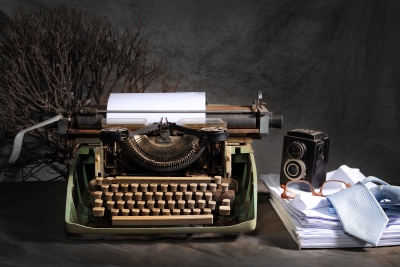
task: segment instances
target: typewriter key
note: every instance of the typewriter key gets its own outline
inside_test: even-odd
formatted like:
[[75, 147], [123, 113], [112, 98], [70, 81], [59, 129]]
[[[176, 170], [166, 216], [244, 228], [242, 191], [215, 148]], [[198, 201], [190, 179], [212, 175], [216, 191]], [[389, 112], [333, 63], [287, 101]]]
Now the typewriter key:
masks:
[[147, 203], [147, 208], [151, 210], [154, 208], [155, 201], [154, 200], [151, 200], [147, 201], [146, 205]]
[[171, 192], [176, 192], [177, 190], [177, 186], [179, 186], [175, 183], [171, 183], [170, 186]]
[[182, 200], [183, 193], [181, 192], [175, 192], [175, 200], [177, 201]]
[[104, 215], [104, 209], [105, 211], [104, 207], [96, 207], [94, 208], [93, 209], [93, 215], [97, 217], [103, 217]]
[[133, 209], [134, 207], [135, 201], [133, 200], [129, 200], [125, 203], [127, 203], [127, 208], [129, 209]]
[[150, 209], [142, 209], [142, 216], [148, 216], [150, 212]]
[[187, 184], [180, 184], [180, 191], [182, 192], [186, 192], [187, 190]]

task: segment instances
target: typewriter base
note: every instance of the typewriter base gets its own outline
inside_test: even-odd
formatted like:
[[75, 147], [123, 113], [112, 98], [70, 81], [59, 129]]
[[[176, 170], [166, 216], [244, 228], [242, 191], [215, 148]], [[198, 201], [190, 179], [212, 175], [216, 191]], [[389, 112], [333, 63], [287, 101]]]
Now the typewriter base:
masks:
[[225, 233], [229, 232], [234, 233], [251, 231], [255, 229], [257, 217], [257, 175], [253, 150], [250, 144], [235, 145], [228, 145], [229, 152], [231, 162], [232, 174], [238, 180], [239, 188], [236, 194], [238, 209], [238, 215], [233, 226], [230, 222], [219, 224], [208, 225], [160, 226], [154, 227], [150, 226], [144, 227], [89, 227], [89, 202], [85, 197], [85, 189], [87, 192], [89, 181], [93, 179], [101, 166], [101, 161], [96, 153], [100, 149], [95, 145], [86, 145], [82, 146], [77, 150], [73, 164], [71, 167], [67, 189], [66, 208], [65, 215], [66, 227], [69, 232], [73, 234], [163, 234], [204, 233]]

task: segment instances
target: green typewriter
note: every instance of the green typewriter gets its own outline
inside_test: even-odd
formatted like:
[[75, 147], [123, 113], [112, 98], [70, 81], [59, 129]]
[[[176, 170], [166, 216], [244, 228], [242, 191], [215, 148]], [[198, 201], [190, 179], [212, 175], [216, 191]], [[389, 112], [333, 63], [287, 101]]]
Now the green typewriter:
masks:
[[[81, 107], [67, 117], [62, 112], [53, 118], [41, 123], [35, 127], [57, 122], [57, 130], [60, 138], [74, 139], [77, 147], [69, 174], [66, 198], [65, 221], [67, 230], [73, 234], [141, 234], [186, 233], [243, 232], [255, 229], [257, 214], [257, 174], [253, 150], [251, 144], [253, 139], [258, 139], [268, 134], [269, 127], [281, 128], [282, 114], [269, 112], [260, 101], [262, 95], [250, 106], [206, 105], [204, 93], [147, 93], [145, 94], [112, 94], [106, 107]], [[18, 142], [15, 143], [12, 158], [18, 157]], [[23, 140], [23, 132], [17, 139]]]

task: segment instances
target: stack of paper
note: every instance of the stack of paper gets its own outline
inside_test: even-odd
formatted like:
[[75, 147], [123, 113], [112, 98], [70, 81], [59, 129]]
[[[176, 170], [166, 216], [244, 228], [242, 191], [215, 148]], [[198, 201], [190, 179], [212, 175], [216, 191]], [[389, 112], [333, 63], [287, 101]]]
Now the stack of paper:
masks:
[[[270, 199], [271, 203], [287, 229], [299, 246], [299, 248], [328, 248], [351, 247], [370, 247], [373, 246], [357, 238], [345, 233], [337, 216], [328, 212], [328, 201], [323, 197], [318, 197], [312, 196], [308, 193], [300, 194], [293, 200], [282, 199], [280, 194], [284, 191], [280, 187], [279, 175], [271, 174], [260, 176], [268, 188], [272, 199]], [[400, 245], [400, 216], [388, 216], [389, 222], [377, 246], [387, 246]], [[360, 172], [359, 176], [352, 176], [351, 181], [345, 181], [353, 184], [365, 178]], [[333, 171], [327, 175], [327, 180], [331, 177], [337, 179], [337, 174], [341, 175], [342, 180], [347, 179], [343, 173], [336, 173], [336, 178]], [[356, 170], [345, 166], [335, 172]]]

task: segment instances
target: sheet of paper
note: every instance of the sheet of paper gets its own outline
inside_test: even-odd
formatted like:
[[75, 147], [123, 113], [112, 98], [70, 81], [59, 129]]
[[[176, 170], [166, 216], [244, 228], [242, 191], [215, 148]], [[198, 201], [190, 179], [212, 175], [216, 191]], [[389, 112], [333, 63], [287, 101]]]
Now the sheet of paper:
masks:
[[[361, 173], [359, 169], [354, 168], [350, 168], [346, 165], [342, 165], [335, 171], [331, 172], [329, 176], [327, 174], [327, 180], [340, 180], [350, 184], [350, 185], [354, 185], [356, 183], [365, 179], [366, 177]], [[370, 188], [376, 186], [375, 184], [371, 183], [367, 183], [365, 187]]]
[[[107, 118], [117, 119], [126, 118], [144, 118], [147, 120], [146, 124], [158, 123], [162, 117], [167, 118], [169, 122], [176, 122], [180, 119], [185, 118], [205, 118], [206, 100], [205, 92], [180, 92], [178, 93], [114, 93], [110, 95], [107, 107], [107, 111], [113, 111], [117, 110], [128, 111], [144, 111], [139, 113], [107, 113]], [[155, 111], [185, 111], [184, 113], [153, 113]], [[186, 111], [204, 111], [200, 113], [190, 113]], [[147, 111], [153, 111], [150, 113]]]
[[[279, 197], [283, 190], [279, 187], [279, 175], [273, 174], [268, 174], [260, 176], [270, 191], [271, 198], [270, 201], [286, 228], [300, 248], [327, 248], [350, 247], [370, 247], [371, 245], [343, 232], [340, 222], [335, 214], [328, 214], [328, 210], [326, 207], [304, 210], [300, 210], [293, 202]], [[377, 246], [387, 246], [400, 245], [400, 216], [389, 216], [389, 222]], [[360, 173], [358, 169], [351, 169], [346, 166], [349, 169], [343, 168], [335, 177], [347, 178], [343, 176], [348, 174], [352, 184], [364, 179], [364, 176]], [[328, 175], [332, 178], [336, 170]]]

